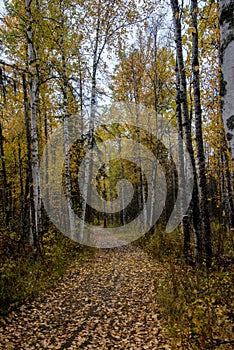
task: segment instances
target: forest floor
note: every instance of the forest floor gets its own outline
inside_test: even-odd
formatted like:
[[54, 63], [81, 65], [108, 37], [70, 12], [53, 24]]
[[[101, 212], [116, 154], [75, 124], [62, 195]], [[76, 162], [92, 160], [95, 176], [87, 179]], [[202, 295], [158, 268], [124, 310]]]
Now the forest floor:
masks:
[[128, 349], [136, 350], [151, 349], [171, 349], [170, 340], [166, 335], [164, 323], [160, 316], [155, 298], [155, 280], [163, 271], [159, 264], [151, 259], [143, 250], [134, 245], [129, 245], [118, 248], [97, 250], [95, 256], [82, 263], [77, 261], [55, 288], [34, 301], [23, 305], [3, 320], [0, 329], [0, 349], [20, 349], [24, 350], [43, 349]]

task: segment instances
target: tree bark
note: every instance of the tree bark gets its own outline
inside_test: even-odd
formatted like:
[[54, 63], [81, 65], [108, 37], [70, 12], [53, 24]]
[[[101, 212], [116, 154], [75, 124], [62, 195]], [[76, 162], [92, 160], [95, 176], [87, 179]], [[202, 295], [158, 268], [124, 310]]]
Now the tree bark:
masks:
[[206, 177], [206, 170], [204, 149], [203, 142], [202, 119], [201, 101], [200, 94], [200, 79], [199, 66], [198, 43], [198, 36], [197, 15], [198, 9], [197, 0], [191, 0], [192, 28], [193, 26], [192, 39], [192, 66], [193, 84], [194, 106], [195, 119], [196, 139], [196, 146], [198, 166], [198, 177], [199, 183], [200, 201], [201, 215], [202, 221], [204, 242], [205, 248], [205, 253], [207, 266], [210, 267], [212, 258], [212, 247], [211, 232], [209, 215], [208, 204], [207, 184]]
[[41, 212], [42, 206], [41, 198], [40, 181], [39, 168], [38, 125], [38, 115], [39, 93], [39, 88], [40, 84], [39, 79], [39, 60], [36, 45], [35, 47], [35, 42], [33, 26], [34, 20], [32, 13], [32, 0], [25, 0], [25, 10], [28, 23], [26, 31], [27, 39], [27, 43], [28, 61], [27, 61], [29, 72], [29, 103], [31, 130], [31, 157], [32, 177], [32, 181], [31, 188], [32, 186], [33, 197], [34, 213], [31, 214], [34, 215], [34, 220], [33, 218], [35, 224], [34, 229], [33, 239], [34, 239], [33, 245], [35, 256], [37, 255], [39, 246], [39, 238], [42, 232], [42, 216]]
[[[183, 129], [182, 114], [181, 107], [180, 84], [180, 76], [178, 68], [178, 64], [176, 61], [176, 116], [178, 133], [179, 153], [179, 175], [181, 179], [181, 183], [185, 183], [185, 175], [184, 162], [183, 137]], [[184, 216], [183, 214], [182, 225], [182, 229], [184, 241], [184, 253], [186, 261], [187, 263], [189, 259], [190, 243], [190, 242], [189, 219], [187, 214], [186, 213]], [[185, 209], [184, 197], [185, 193], [184, 192], [182, 196], [181, 209], [181, 213], [185, 213]]]
[[220, 19], [221, 45], [221, 63], [222, 71], [221, 88], [222, 110], [222, 114], [227, 136], [229, 147], [232, 157], [232, 163], [234, 167], [234, 66], [233, 62], [234, 52], [234, 0], [220, 0]]
[[224, 159], [225, 175], [226, 193], [226, 197], [228, 212], [229, 221], [229, 225], [231, 230], [234, 231], [234, 212], [233, 193], [232, 187], [231, 174], [229, 168], [229, 157], [228, 150], [225, 146], [224, 155]]
[[71, 189], [71, 183], [70, 164], [69, 133], [68, 122], [69, 124], [69, 117], [70, 117], [68, 109], [68, 80], [66, 62], [66, 56], [64, 40], [64, 33], [65, 29], [64, 24], [64, 10], [62, 7], [62, 3], [61, 0], [59, 4], [60, 8], [60, 47], [62, 59], [61, 77], [62, 79], [63, 113], [63, 130], [64, 142], [65, 164], [65, 184], [67, 201], [68, 205], [69, 227], [69, 237], [75, 239], [75, 216], [74, 212], [72, 208]]
[[189, 116], [187, 96], [187, 86], [186, 77], [183, 54], [182, 41], [182, 32], [181, 27], [180, 12], [178, 0], [170, 0], [173, 16], [175, 36], [176, 50], [177, 59], [179, 72], [180, 76], [180, 92], [182, 111], [183, 121], [185, 136], [185, 143], [191, 159], [194, 185], [193, 190], [193, 197], [192, 201], [193, 207], [193, 216], [194, 234], [195, 246], [194, 251], [195, 257], [197, 264], [200, 264], [202, 259], [202, 235], [199, 202], [198, 186], [197, 181], [197, 176], [194, 153], [193, 148], [192, 142], [191, 127], [191, 122]]
[[94, 143], [94, 127], [96, 111], [97, 103], [97, 70], [100, 59], [101, 54], [104, 48], [99, 49], [100, 39], [100, 17], [101, 13], [100, 2], [98, 6], [97, 21], [95, 40], [92, 64], [91, 91], [90, 104], [90, 114], [88, 124], [89, 135], [88, 136], [88, 146], [86, 158], [85, 160], [84, 179], [83, 199], [82, 204], [81, 222], [80, 229], [80, 236], [81, 240], [83, 240], [85, 220], [87, 213], [87, 201], [90, 200], [90, 188], [89, 184], [92, 173], [93, 167], [93, 163], [91, 158], [89, 152], [93, 147]]
[[20, 225], [21, 239], [24, 245], [26, 243], [26, 239], [24, 223], [24, 191], [23, 172], [22, 162], [21, 151], [21, 147], [20, 140], [18, 140], [18, 163], [20, 182]]
[[0, 121], [0, 156], [2, 168], [3, 182], [3, 207], [5, 222], [6, 226], [9, 227], [10, 225], [10, 213], [8, 199], [8, 186], [7, 179], [6, 166], [4, 149], [3, 144], [3, 140], [2, 125]]
[[[26, 131], [27, 153], [27, 172], [25, 188], [25, 193], [24, 202], [25, 208], [24, 212], [27, 213], [27, 219], [25, 216], [24, 219], [25, 227], [27, 222], [29, 225], [29, 241], [32, 248], [37, 239], [35, 227], [35, 214], [34, 199], [33, 188], [32, 169], [32, 165], [31, 142], [31, 134], [29, 110], [29, 106], [27, 86], [26, 77], [24, 72], [22, 78], [23, 82], [24, 105], [25, 123]], [[28, 198], [30, 199], [28, 204]]]

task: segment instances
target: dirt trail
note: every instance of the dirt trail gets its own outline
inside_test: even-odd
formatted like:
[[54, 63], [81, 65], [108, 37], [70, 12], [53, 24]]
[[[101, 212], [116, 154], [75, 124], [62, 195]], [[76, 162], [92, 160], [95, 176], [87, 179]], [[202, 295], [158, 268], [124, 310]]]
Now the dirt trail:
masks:
[[109, 250], [99, 250], [94, 258], [81, 265], [77, 264], [52, 291], [31, 303], [24, 305], [18, 310], [10, 315], [5, 324], [1, 326], [0, 349], [20, 349], [24, 350], [43, 349], [129, 349], [136, 350], [151, 349], [171, 349], [162, 324], [155, 300], [154, 280], [158, 273], [162, 273], [159, 266], [148, 257], [140, 248], [133, 246], [128, 246]]

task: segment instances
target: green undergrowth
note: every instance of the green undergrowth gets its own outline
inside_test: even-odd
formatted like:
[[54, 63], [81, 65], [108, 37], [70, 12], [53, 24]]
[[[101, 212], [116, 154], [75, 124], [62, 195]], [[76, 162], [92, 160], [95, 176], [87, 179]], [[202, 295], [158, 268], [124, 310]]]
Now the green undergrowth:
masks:
[[156, 298], [163, 316], [167, 322], [168, 332], [174, 339], [174, 348], [205, 350], [210, 349], [214, 349], [218, 346], [221, 349], [232, 349], [234, 342], [233, 332], [234, 320], [234, 275], [232, 269], [221, 268], [218, 270], [214, 267], [210, 271], [196, 269], [172, 259], [164, 263], [165, 273], [155, 283], [157, 293]]
[[204, 265], [199, 268], [186, 264], [181, 253], [182, 242], [183, 242], [181, 234], [178, 230], [169, 235], [157, 228], [154, 234], [145, 242], [145, 248], [149, 254], [161, 263], [164, 272], [155, 281], [155, 290], [156, 288], [155, 300], [166, 323], [169, 337], [173, 339], [173, 349], [200, 350], [207, 350], [211, 349], [226, 350], [233, 349], [234, 343], [234, 278], [233, 249], [233, 238], [230, 232], [225, 234], [223, 242], [220, 242], [220, 230], [223, 228], [213, 226], [214, 250], [215, 255], [212, 267], [208, 271]]
[[31, 249], [27, 246], [21, 249], [16, 234], [11, 232], [2, 232], [1, 237], [1, 244], [0, 248], [1, 252], [0, 271], [1, 275], [0, 284], [0, 315], [6, 315], [11, 311], [15, 309], [25, 302], [33, 299], [54, 286], [64, 274], [68, 268], [72, 266], [73, 262], [79, 259], [81, 262], [88, 258], [92, 257], [94, 253], [94, 249], [82, 246], [74, 242], [52, 229], [50, 229], [48, 233], [44, 234], [42, 241], [42, 251], [38, 259], [34, 261]]

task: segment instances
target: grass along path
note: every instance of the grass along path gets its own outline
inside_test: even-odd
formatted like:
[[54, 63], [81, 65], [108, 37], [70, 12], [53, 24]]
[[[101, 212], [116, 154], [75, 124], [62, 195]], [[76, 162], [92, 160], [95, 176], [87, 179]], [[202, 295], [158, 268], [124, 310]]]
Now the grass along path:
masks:
[[150, 349], [171, 349], [170, 342], [166, 337], [155, 300], [154, 280], [157, 275], [161, 273], [159, 265], [151, 259], [138, 247], [132, 245], [110, 250], [98, 250], [95, 257], [82, 264], [78, 263], [63, 279], [56, 288], [31, 303], [26, 304], [3, 320], [0, 330], [0, 349], [20, 349], [24, 350], [43, 349], [127, 349], [137, 350]]

